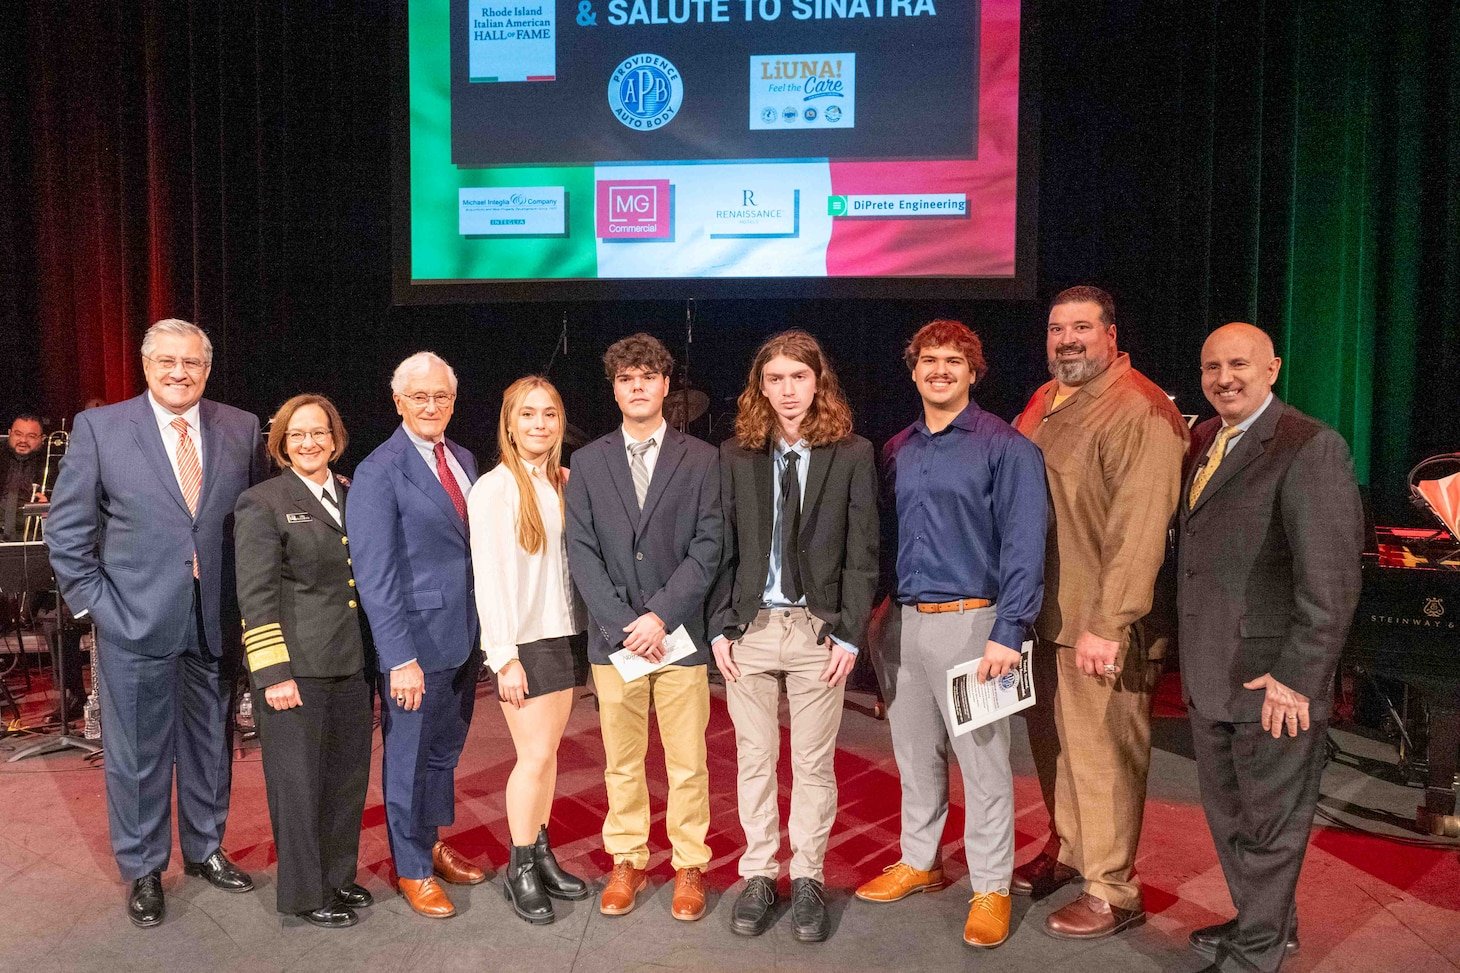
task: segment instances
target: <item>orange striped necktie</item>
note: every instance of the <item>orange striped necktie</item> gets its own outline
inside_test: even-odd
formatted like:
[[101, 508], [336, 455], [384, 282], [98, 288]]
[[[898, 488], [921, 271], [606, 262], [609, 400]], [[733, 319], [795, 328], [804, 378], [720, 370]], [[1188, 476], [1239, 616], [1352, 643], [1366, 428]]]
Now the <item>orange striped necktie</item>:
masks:
[[[179, 434], [177, 449], [178, 472], [182, 494], [191, 514], [196, 517], [200, 498], [202, 482], [202, 470], [197, 448], [188, 431], [189, 427], [186, 418], [178, 417], [172, 420], [171, 425]], [[199, 576], [196, 550], [193, 557], [193, 574], [195, 578]]]

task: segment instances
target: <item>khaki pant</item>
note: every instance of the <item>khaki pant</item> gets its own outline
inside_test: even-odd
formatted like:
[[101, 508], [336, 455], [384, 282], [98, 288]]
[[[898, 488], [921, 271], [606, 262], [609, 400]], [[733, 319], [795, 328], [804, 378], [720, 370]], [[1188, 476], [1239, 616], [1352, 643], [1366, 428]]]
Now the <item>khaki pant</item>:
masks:
[[748, 843], [738, 865], [741, 877], [763, 876], [774, 880], [779, 872], [780, 831], [777, 770], [782, 738], [779, 718], [780, 682], [784, 678], [790, 718], [792, 785], [788, 830], [791, 849], [790, 877], [823, 880], [824, 859], [838, 799], [834, 764], [836, 740], [843, 712], [844, 685], [831, 686], [821, 679], [830, 657], [830, 641], [818, 646], [816, 636], [821, 623], [805, 608], [762, 609], [733, 649], [733, 659], [741, 678], [726, 684], [727, 706], [737, 734], [739, 818]]
[[1143, 628], [1137, 623], [1116, 658], [1121, 671], [1116, 678], [1094, 678], [1079, 672], [1074, 648], [1040, 639], [1035, 658], [1036, 706], [1026, 712], [1030, 742], [1045, 802], [1051, 816], [1052, 832], [1044, 850], [1084, 875], [1086, 891], [1120, 909], [1143, 909], [1141, 886], [1133, 868], [1142, 827], [1150, 754], [1150, 713], [1154, 689], [1161, 670], [1160, 661], [1147, 659]]
[[592, 669], [599, 702], [601, 730], [606, 756], [605, 779], [609, 809], [603, 827], [604, 847], [616, 863], [627, 862], [639, 869], [647, 868], [650, 809], [645, 764], [648, 742], [648, 716], [652, 699], [664, 753], [668, 787], [666, 826], [672, 849], [672, 864], [675, 869], [707, 867], [712, 855], [706, 843], [710, 813], [705, 735], [709, 716], [707, 666], [670, 666], [626, 684], [612, 665], [594, 665]]

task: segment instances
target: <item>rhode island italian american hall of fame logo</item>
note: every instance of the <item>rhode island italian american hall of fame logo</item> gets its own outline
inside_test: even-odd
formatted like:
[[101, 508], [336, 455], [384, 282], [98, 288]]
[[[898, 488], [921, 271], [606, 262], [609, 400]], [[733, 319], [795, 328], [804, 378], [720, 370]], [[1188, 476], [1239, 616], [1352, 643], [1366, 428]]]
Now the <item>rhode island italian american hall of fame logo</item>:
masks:
[[663, 127], [675, 117], [683, 100], [684, 87], [681, 74], [669, 60], [656, 54], [640, 53], [626, 58], [612, 71], [607, 90], [609, 104], [615, 117], [625, 126], [638, 131], [650, 131]]

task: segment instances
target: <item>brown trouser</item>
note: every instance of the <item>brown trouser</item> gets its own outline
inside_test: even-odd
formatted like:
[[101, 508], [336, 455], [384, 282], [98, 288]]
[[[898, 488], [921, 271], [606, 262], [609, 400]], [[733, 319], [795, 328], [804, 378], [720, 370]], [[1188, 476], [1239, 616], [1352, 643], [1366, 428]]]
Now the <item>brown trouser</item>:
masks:
[[1084, 875], [1086, 891], [1120, 909], [1143, 909], [1141, 888], [1134, 866], [1142, 825], [1150, 757], [1151, 703], [1161, 664], [1147, 658], [1144, 629], [1137, 622], [1116, 658], [1121, 671], [1115, 678], [1094, 678], [1079, 671], [1074, 648], [1040, 639], [1035, 658], [1036, 706], [1025, 712], [1031, 747], [1053, 830], [1043, 850]]

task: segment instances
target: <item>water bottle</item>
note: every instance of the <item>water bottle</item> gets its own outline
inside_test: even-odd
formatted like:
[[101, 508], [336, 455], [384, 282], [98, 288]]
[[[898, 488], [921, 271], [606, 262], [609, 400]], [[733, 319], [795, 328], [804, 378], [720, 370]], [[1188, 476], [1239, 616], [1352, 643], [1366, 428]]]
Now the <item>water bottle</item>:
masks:
[[251, 693], [246, 691], [242, 696], [239, 702], [237, 716], [239, 725], [246, 730], [254, 729], [253, 703]]
[[83, 708], [84, 720], [84, 727], [83, 734], [85, 739], [91, 741], [99, 741], [102, 735], [98, 695], [94, 687], [87, 697]]

